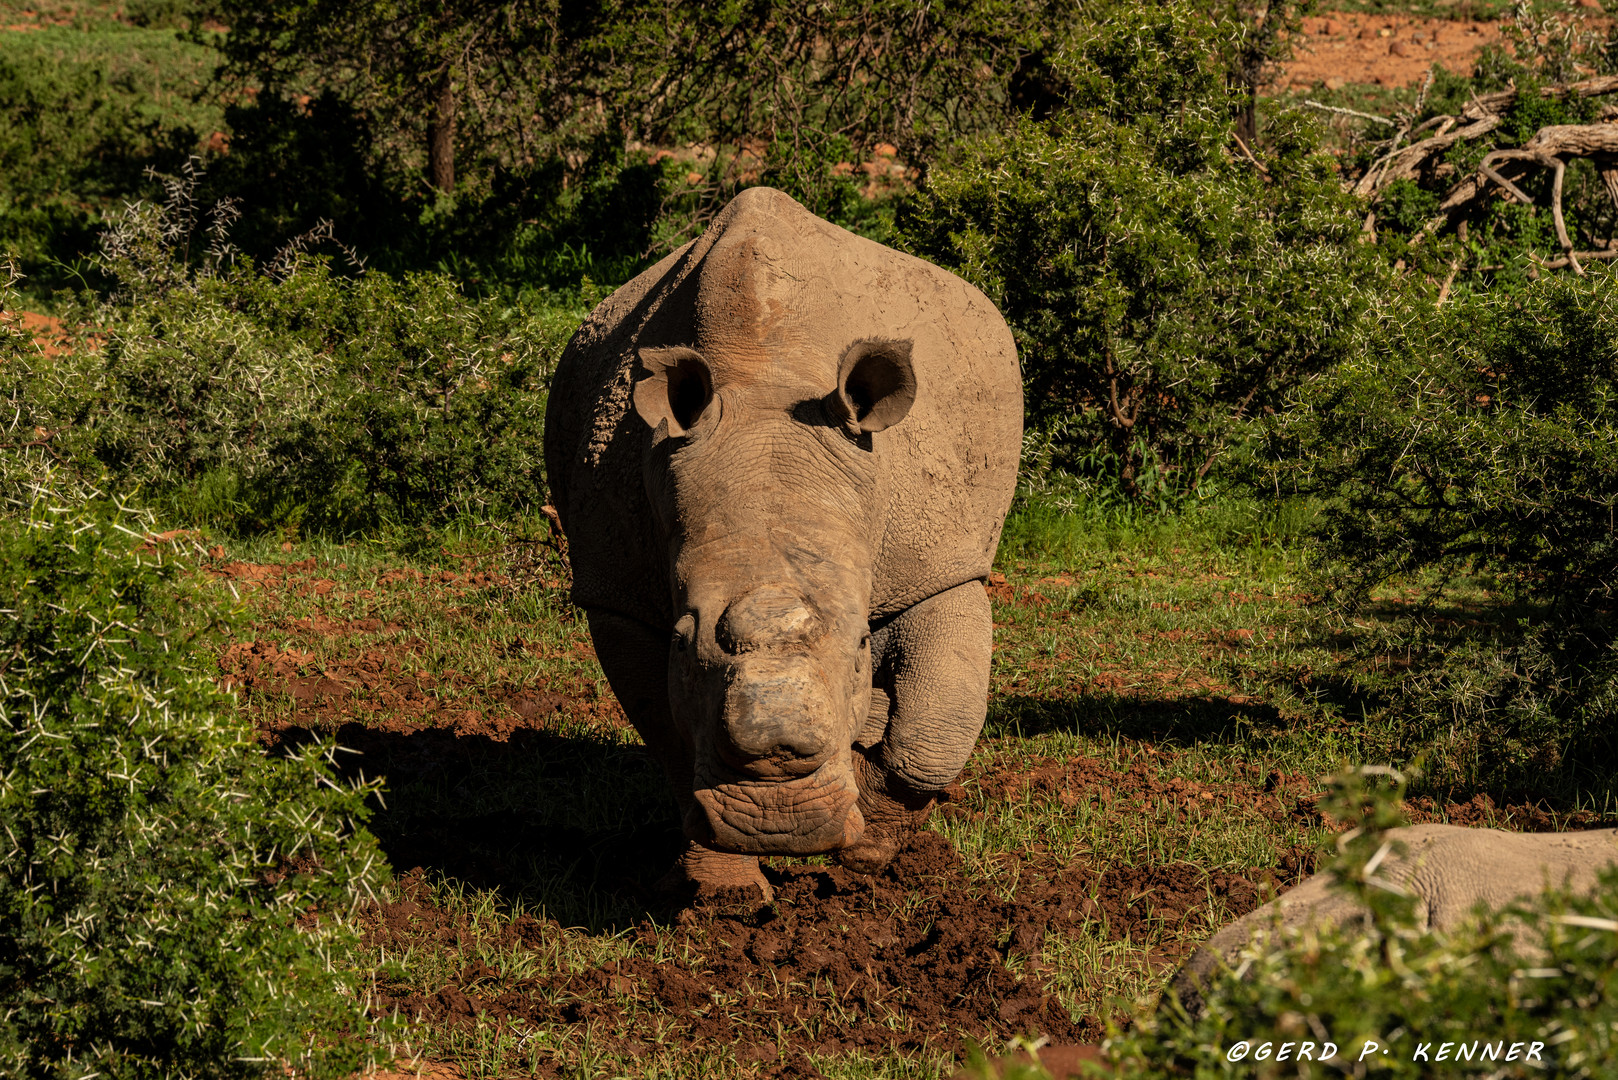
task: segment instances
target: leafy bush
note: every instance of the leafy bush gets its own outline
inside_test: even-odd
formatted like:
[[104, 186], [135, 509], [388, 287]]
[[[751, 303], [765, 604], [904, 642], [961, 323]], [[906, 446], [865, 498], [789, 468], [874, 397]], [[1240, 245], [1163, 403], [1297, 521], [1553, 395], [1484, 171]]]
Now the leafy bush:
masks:
[[341, 277], [326, 261], [301, 256], [295, 244], [264, 271], [233, 255], [224, 237], [228, 216], [197, 214], [187, 183], [178, 183], [166, 206], [136, 205], [109, 238], [104, 266], [121, 287], [113, 302], [91, 313], [103, 340], [68, 357], [38, 359], [30, 364], [28, 415], [85, 474], [122, 492], [138, 490], [187, 520], [250, 531], [272, 527], [344, 532], [400, 521], [432, 525], [460, 516], [514, 514], [534, 504], [543, 489], [540, 449], [546, 375], [575, 319], [573, 312], [534, 312], [467, 300], [449, 279], [436, 275]]
[[325, 750], [267, 759], [208, 669], [208, 654], [197, 645], [216, 600], [186, 585], [183, 564], [150, 534], [151, 520], [109, 501], [78, 502], [51, 489], [48, 482], [29, 506], [0, 518], [0, 702], [0, 1060], [0, 1073], [21, 1077], [242, 1077], [268, 1075], [348, 1076], [373, 1056], [358, 986], [332, 959], [352, 936], [344, 916], [371, 888], [383, 863], [364, 826], [368, 787], [333, 786]]
[[1470, 296], [1436, 310], [1423, 302], [1387, 307], [1368, 328], [1364, 346], [1337, 369], [1301, 386], [1295, 407], [1268, 422], [1274, 483], [1323, 501], [1313, 532], [1325, 591], [1347, 611], [1358, 609], [1386, 580], [1429, 578], [1434, 606], [1444, 601], [1443, 584], [1464, 573], [1482, 576], [1496, 595], [1484, 608], [1439, 620], [1440, 609], [1391, 640], [1356, 633], [1361, 650], [1408, 656], [1400, 670], [1358, 676], [1355, 687], [1375, 710], [1404, 716], [1407, 728], [1475, 746], [1479, 762], [1474, 782], [1502, 784], [1551, 778], [1607, 784], [1618, 756], [1611, 729], [1618, 702], [1618, 641], [1613, 618], [1618, 567], [1618, 306], [1610, 273], [1593, 269], [1588, 278], [1547, 278], [1515, 294]]
[[1044, 123], [1021, 119], [1005, 137], [978, 144], [931, 172], [921, 193], [899, 213], [901, 244], [968, 277], [1000, 307], [1014, 331], [1022, 357], [1031, 419], [1061, 435], [1068, 468], [1116, 477], [1133, 496], [1194, 489], [1250, 420], [1281, 405], [1289, 388], [1345, 358], [1378, 270], [1358, 240], [1360, 216], [1304, 122], [1286, 113], [1274, 119], [1264, 165], [1249, 159], [1231, 137], [1233, 98], [1212, 58], [1219, 51], [1207, 23], [1186, 3], [1126, 10], [1076, 40], [1055, 64], [1070, 87], [1070, 108]]
[[0, 248], [21, 260], [35, 291], [76, 284], [68, 266], [93, 250], [95, 230], [104, 213], [139, 190], [147, 166], [174, 168], [223, 124], [223, 110], [213, 101], [194, 98], [193, 89], [209, 75], [213, 60], [210, 51], [177, 40], [172, 30], [135, 30], [115, 23], [0, 34]]
[[[1354, 1068], [1369, 1040], [1377, 1075], [1393, 1077], [1461, 1076], [1578, 1078], [1611, 1075], [1618, 1062], [1618, 1003], [1609, 986], [1618, 964], [1618, 867], [1605, 871], [1593, 896], [1575, 897], [1552, 891], [1446, 933], [1420, 927], [1412, 898], [1381, 888], [1375, 876], [1388, 828], [1400, 823], [1395, 791], [1366, 791], [1355, 776], [1339, 777], [1335, 809], [1346, 820], [1360, 822], [1329, 871], [1371, 914], [1366, 928], [1295, 927], [1254, 942], [1241, 956], [1238, 971], [1215, 980], [1204, 992], [1205, 1010], [1195, 1019], [1171, 1002], [1160, 1008], [1154, 1019], [1112, 1039], [1109, 1050], [1123, 1076], [1223, 1077], [1248, 1068], [1270, 1077], [1307, 1077]], [[1434, 1062], [1444, 1043], [1502, 1042], [1541, 1045], [1538, 1062], [1489, 1060]], [[1299, 1042], [1335, 1042], [1338, 1052], [1326, 1066], [1297, 1060]], [[1233, 1067], [1224, 1055], [1240, 1042], [1250, 1047], [1243, 1063]], [[1275, 1060], [1279, 1045], [1292, 1043], [1287, 1061]], [[1273, 1049], [1260, 1062], [1257, 1048], [1268, 1041]], [[1422, 1043], [1428, 1044], [1425, 1060], [1415, 1056]]]

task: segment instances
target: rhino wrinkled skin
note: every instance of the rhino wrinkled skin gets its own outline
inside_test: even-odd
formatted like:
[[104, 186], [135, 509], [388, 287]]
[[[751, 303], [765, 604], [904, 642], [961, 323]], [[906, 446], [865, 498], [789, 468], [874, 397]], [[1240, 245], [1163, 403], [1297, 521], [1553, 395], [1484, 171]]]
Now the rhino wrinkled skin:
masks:
[[835, 852], [845, 865], [872, 870], [886, 862], [965, 763], [985, 717], [992, 624], [984, 585], [1015, 484], [1022, 429], [1021, 377], [1012, 336], [991, 301], [959, 277], [820, 220], [782, 192], [756, 187], [733, 199], [706, 232], [602, 301], [567, 346], [552, 385], [546, 421], [546, 461], [554, 505], [569, 543], [575, 602], [586, 610], [598, 658], [626, 714], [669, 774], [690, 843], [680, 869], [696, 883], [765, 885], [757, 855]]

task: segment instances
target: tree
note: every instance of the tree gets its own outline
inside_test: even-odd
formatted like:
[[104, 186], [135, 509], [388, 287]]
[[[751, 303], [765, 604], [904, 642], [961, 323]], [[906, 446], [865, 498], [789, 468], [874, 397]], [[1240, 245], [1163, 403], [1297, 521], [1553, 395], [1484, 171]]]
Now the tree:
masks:
[[517, 167], [607, 132], [631, 144], [774, 144], [794, 159], [820, 161], [834, 139], [868, 150], [879, 142], [893, 142], [914, 161], [954, 138], [1002, 127], [1014, 107], [1012, 87], [1075, 20], [1078, 0], [950, 0], [919, 6], [907, 0], [757, 0], [726, 4], [637, 0], [300, 0], [268, 6], [241, 0], [215, 0], [209, 14], [231, 27], [217, 42], [226, 59], [221, 74], [244, 90], [301, 100], [328, 91], [375, 116], [400, 144], [391, 149], [422, 167], [430, 186], [445, 193], [455, 186], [458, 154], [473, 147], [486, 164]]
[[537, 109], [564, 37], [561, 0], [303, 0], [269, 5], [239, 0], [216, 0], [207, 11], [231, 28], [216, 41], [225, 58], [220, 74], [246, 94], [261, 94], [305, 102], [324, 91], [334, 91], [348, 104], [373, 115], [397, 143], [389, 148], [411, 163], [424, 161], [426, 183], [442, 194], [455, 190], [458, 146], [488, 147], [511, 163], [532, 155], [536, 120], [547, 126]]
[[1316, 0], [1282, 0], [1278, 2], [1246, 0], [1217, 0], [1213, 7], [1214, 16], [1236, 29], [1227, 40], [1227, 80], [1238, 93], [1237, 134], [1251, 147], [1257, 139], [1257, 102], [1259, 90], [1274, 78], [1281, 64], [1291, 59], [1291, 41], [1300, 32], [1303, 18], [1316, 7]]

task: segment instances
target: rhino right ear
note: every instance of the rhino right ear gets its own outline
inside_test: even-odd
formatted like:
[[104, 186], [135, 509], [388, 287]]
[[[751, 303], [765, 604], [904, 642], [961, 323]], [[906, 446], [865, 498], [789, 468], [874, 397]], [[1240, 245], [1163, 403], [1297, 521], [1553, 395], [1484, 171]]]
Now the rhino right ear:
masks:
[[695, 424], [713, 399], [713, 384], [710, 369], [700, 354], [688, 347], [640, 349], [638, 354], [643, 375], [634, 387], [633, 400], [636, 411], [654, 431], [665, 421], [669, 436], [684, 436]]
[[846, 349], [839, 363], [838, 388], [826, 401], [834, 418], [852, 434], [879, 432], [902, 421], [914, 403], [917, 387], [911, 356], [913, 343], [908, 340], [863, 339], [854, 342]]

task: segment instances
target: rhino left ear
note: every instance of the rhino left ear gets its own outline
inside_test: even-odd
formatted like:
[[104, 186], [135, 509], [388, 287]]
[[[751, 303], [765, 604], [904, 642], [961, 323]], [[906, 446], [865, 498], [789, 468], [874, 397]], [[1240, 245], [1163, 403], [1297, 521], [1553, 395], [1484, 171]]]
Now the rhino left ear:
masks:
[[634, 386], [633, 399], [635, 409], [645, 422], [655, 430], [665, 421], [669, 436], [683, 436], [694, 426], [713, 398], [713, 383], [710, 369], [699, 353], [689, 348], [641, 348], [638, 355], [644, 374]]
[[895, 425], [904, 419], [913, 405], [916, 394], [916, 380], [911, 359], [912, 341], [865, 339], [853, 343], [845, 351], [839, 365], [838, 390], [828, 397], [827, 403], [839, 422], [853, 433], [873, 433]]

